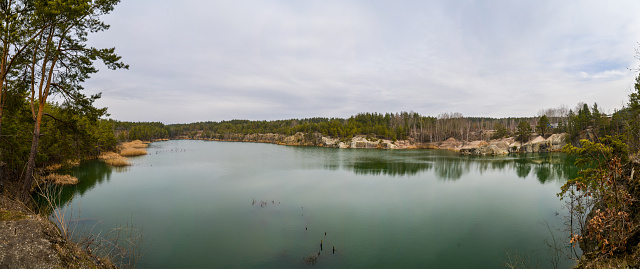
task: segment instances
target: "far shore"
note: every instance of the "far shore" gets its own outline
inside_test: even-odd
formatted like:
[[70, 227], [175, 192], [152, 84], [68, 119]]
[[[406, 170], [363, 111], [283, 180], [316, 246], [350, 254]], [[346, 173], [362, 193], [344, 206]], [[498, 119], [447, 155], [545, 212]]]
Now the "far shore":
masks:
[[[302, 133], [298, 133], [288, 136], [280, 134], [271, 134], [250, 134], [246, 135], [236, 134], [232, 134], [225, 138], [220, 139], [216, 138], [193, 137], [181, 136], [174, 139], [177, 140], [196, 140], [230, 142], [268, 143], [272, 144], [292, 146], [310, 146], [335, 148], [368, 149], [434, 149], [449, 150], [459, 152], [463, 155], [503, 155], [511, 153], [559, 152], [566, 143], [566, 134], [554, 134], [546, 138], [534, 135], [527, 143], [522, 144], [512, 137], [498, 139], [486, 140], [463, 141], [452, 138], [439, 142], [426, 142], [422, 143], [411, 140], [398, 140], [394, 141], [383, 139], [370, 138], [363, 135], [359, 135], [349, 139], [341, 139], [323, 136], [316, 134], [312, 138]], [[171, 139], [159, 139], [151, 141], [166, 141]]]

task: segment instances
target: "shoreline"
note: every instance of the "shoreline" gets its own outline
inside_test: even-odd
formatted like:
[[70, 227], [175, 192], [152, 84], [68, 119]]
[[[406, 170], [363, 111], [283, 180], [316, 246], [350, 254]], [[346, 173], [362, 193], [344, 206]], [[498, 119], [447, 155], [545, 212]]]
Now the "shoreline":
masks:
[[98, 268], [113, 269], [118, 268], [107, 259], [96, 256], [79, 245], [64, 237], [63, 233], [57, 225], [47, 218], [30, 210], [23, 204], [0, 194], [0, 267], [7, 268]]
[[122, 167], [132, 165], [128, 157], [134, 157], [148, 154], [146, 148], [151, 141], [146, 141], [134, 140], [134, 141], [119, 143], [116, 147], [115, 151], [108, 151], [102, 152], [97, 156], [89, 156], [84, 158], [66, 162], [49, 165], [37, 174], [36, 184], [49, 183], [57, 185], [75, 185], [79, 183], [79, 178], [70, 175], [57, 173], [62, 167], [72, 167], [79, 166], [82, 162], [92, 160], [98, 160], [114, 167]]
[[319, 134], [310, 134], [298, 133], [288, 136], [280, 134], [267, 133], [269, 134], [228, 134], [226, 139], [182, 136], [171, 139], [163, 139], [153, 140], [150, 142], [173, 140], [196, 140], [209, 141], [232, 142], [264, 143], [289, 146], [301, 146], [335, 148], [354, 149], [380, 149], [391, 150], [396, 149], [400, 150], [407, 149], [433, 149], [448, 150], [458, 152], [462, 155], [473, 155], [478, 156], [503, 155], [515, 153], [560, 152], [566, 143], [567, 134], [554, 134], [545, 139], [543, 136], [537, 136], [523, 144], [516, 141], [514, 137], [489, 140], [461, 141], [452, 138], [439, 142], [416, 142], [412, 140], [399, 140], [393, 141], [385, 139], [374, 139], [361, 135], [356, 136], [350, 139], [326, 137]]

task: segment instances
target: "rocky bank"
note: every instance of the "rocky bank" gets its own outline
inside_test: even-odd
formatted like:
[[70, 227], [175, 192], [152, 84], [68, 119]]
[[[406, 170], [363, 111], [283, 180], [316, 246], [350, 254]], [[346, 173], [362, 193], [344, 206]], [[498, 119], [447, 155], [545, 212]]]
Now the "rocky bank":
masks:
[[310, 134], [299, 132], [293, 135], [273, 134], [274, 133], [262, 134], [228, 134], [222, 139], [207, 139], [196, 136], [191, 138], [185, 137], [179, 137], [179, 139], [195, 139], [219, 141], [247, 142], [266, 143], [270, 143], [282, 145], [297, 146], [312, 146], [338, 148], [353, 148], [386, 149], [405, 149], [418, 148], [424, 146], [409, 140], [398, 140], [394, 141], [382, 139], [376, 139], [360, 135], [349, 139], [341, 139], [323, 136], [319, 133]]
[[26, 207], [17, 202], [0, 195], [0, 268], [117, 268], [109, 263], [97, 258], [78, 248], [75, 244], [67, 242], [59, 233], [57, 227], [50, 221], [36, 214], [31, 213]]
[[443, 149], [457, 151], [464, 155], [501, 155], [516, 152], [527, 152], [525, 153], [560, 151], [566, 143], [566, 134], [554, 134], [545, 139], [541, 136], [532, 137], [529, 142], [522, 144], [516, 141], [513, 137], [487, 141], [483, 140], [467, 142], [458, 140], [451, 138], [442, 142], [426, 143], [420, 143], [413, 140], [398, 140], [394, 141], [390, 140], [373, 138], [361, 135], [348, 139], [342, 139], [323, 136], [319, 133], [309, 134], [300, 132], [293, 135], [275, 134], [271, 133], [265, 134], [228, 134], [222, 139], [206, 139], [198, 136], [192, 137], [179, 137], [182, 139], [197, 139], [221, 141], [251, 142], [262, 143], [270, 143], [282, 145], [299, 146], [311, 146], [341, 148], [380, 149], [415, 149], [419, 148], [438, 149]]
[[566, 143], [566, 134], [554, 134], [545, 139], [543, 136], [537, 136], [528, 142], [523, 144], [516, 141], [513, 137], [487, 141], [460, 142], [447, 140], [444, 144], [447, 149], [458, 151], [463, 155], [473, 155], [477, 156], [494, 155], [502, 155], [510, 153], [522, 152], [526, 153], [547, 152], [554, 152], [561, 151]]

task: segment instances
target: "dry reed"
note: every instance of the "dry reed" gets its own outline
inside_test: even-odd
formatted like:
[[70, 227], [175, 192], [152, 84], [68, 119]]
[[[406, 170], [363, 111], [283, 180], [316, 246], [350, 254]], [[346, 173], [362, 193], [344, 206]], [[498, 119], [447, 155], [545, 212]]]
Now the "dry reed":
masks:
[[79, 166], [81, 162], [81, 160], [79, 159], [75, 159], [71, 160], [68, 160], [67, 163], [71, 166]]
[[125, 148], [120, 151], [120, 155], [127, 157], [135, 156], [146, 155], [147, 153], [147, 151], [143, 148]]
[[113, 152], [104, 152], [100, 154], [99, 159], [110, 165], [117, 167], [127, 166], [132, 165], [126, 157], [139, 156], [148, 154], [145, 148], [149, 145], [145, 142], [138, 140], [123, 143], [118, 146], [120, 154]]
[[62, 165], [61, 163], [56, 163], [58, 164], [52, 164], [45, 167], [45, 170], [50, 171], [54, 171], [59, 169], [63, 166]]
[[43, 177], [43, 180], [49, 182], [60, 185], [73, 185], [78, 184], [78, 178], [75, 177], [70, 175], [64, 175], [53, 173]]
[[148, 146], [148, 144], [142, 141], [138, 140], [134, 140], [134, 141], [122, 143], [119, 147], [120, 149], [120, 155], [130, 157], [135, 156], [146, 155], [147, 153], [148, 152], [144, 149]]
[[128, 166], [132, 164], [125, 158], [123, 156], [122, 158], [108, 159], [104, 160], [105, 162], [106, 163], [113, 166], [119, 166], [117, 167], [124, 166]]
[[78, 166], [79, 166], [81, 161], [80, 159], [72, 159], [66, 161], [66, 164], [62, 163], [57, 163], [46, 166], [45, 169], [47, 171], [53, 171], [61, 169], [64, 165], [73, 167]]
[[121, 155], [114, 152], [104, 152], [100, 154], [99, 159], [110, 165], [118, 167], [121, 166], [127, 166], [131, 165], [131, 164], [126, 157], [121, 156]]
[[122, 143], [121, 146], [123, 149], [130, 148], [144, 148], [148, 147], [148, 142], [144, 142], [140, 140], [133, 140], [135, 141], [126, 142]]
[[[72, 244], [69, 245], [77, 251], [83, 250], [90, 254], [92, 259], [99, 264], [102, 262], [105, 268], [136, 268], [137, 263], [142, 255], [141, 246], [143, 242], [143, 237], [142, 230], [137, 228], [133, 224], [133, 219], [124, 226], [119, 224], [114, 228], [105, 233], [101, 230], [95, 231], [96, 225], [103, 221], [100, 221], [91, 227], [85, 227], [85, 221], [81, 218], [82, 212], [82, 207], [78, 210], [74, 210], [72, 202], [72, 198], [62, 202], [62, 188], [58, 186], [46, 187], [38, 186], [38, 194], [43, 198], [44, 206], [39, 213], [58, 226], [57, 233]], [[78, 212], [78, 216], [74, 216], [74, 212]]]

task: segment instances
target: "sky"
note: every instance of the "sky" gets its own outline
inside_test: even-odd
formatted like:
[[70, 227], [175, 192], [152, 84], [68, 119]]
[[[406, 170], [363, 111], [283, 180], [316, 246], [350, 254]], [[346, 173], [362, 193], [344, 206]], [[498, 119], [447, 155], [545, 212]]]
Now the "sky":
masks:
[[102, 97], [95, 105], [109, 108], [110, 117], [122, 121], [157, 121], [169, 124], [238, 119], [265, 120], [317, 117], [348, 117], [363, 112], [392, 112], [413, 111], [429, 117], [450, 111], [476, 117], [536, 116], [541, 109], [597, 102], [599, 107], [610, 113], [624, 105], [633, 88], [640, 64], [636, 50], [640, 48], [640, 1], [630, 0], [594, 1], [590, 0], [484, 1], [458, 0], [406, 1], [292, 0], [122, 0], [112, 13], [102, 17], [111, 29], [89, 36], [89, 45], [97, 47], [113, 47], [130, 69], [112, 71], [97, 63], [100, 71], [84, 84], [88, 95], [102, 91]]

